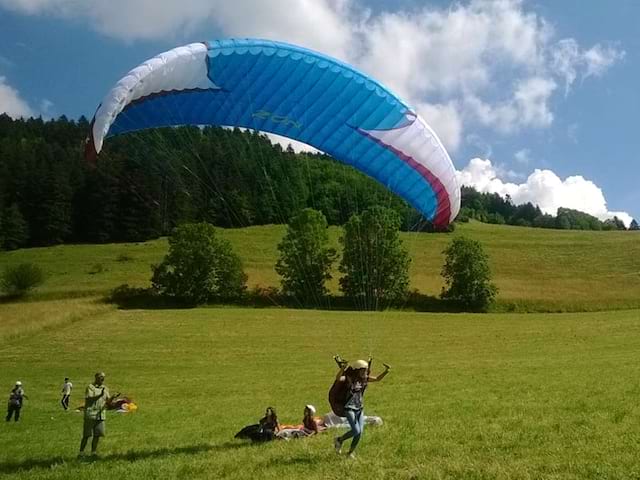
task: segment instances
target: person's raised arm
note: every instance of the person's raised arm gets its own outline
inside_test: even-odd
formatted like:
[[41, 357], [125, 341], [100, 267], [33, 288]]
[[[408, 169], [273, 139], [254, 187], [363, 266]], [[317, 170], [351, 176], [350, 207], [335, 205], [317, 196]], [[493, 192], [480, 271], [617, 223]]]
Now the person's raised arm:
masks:
[[373, 376], [369, 375], [368, 378], [368, 382], [378, 382], [382, 380], [389, 372], [390, 370], [390, 366], [386, 364], [383, 364], [385, 368], [385, 370], [380, 374], [376, 376]]
[[336, 381], [343, 381], [346, 379], [344, 375], [344, 373], [348, 365], [348, 363], [346, 360], [342, 359], [340, 355], [335, 355], [334, 358], [339, 368], [339, 369], [336, 375]]

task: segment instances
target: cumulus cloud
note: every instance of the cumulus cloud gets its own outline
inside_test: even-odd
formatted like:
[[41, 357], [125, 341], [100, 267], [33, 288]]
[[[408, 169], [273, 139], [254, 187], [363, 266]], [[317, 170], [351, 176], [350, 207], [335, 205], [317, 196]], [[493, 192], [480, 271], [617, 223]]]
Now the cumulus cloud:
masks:
[[553, 121], [554, 117], [549, 104], [551, 96], [556, 87], [556, 83], [550, 79], [539, 77], [532, 77], [524, 80], [516, 85], [513, 97], [507, 101], [493, 104], [482, 100], [474, 95], [470, 95], [466, 98], [465, 103], [468, 115], [473, 115], [480, 123], [486, 126], [493, 127], [498, 131], [504, 133], [511, 133], [525, 127], [533, 127], [537, 128], [548, 127]]
[[354, 24], [350, 21], [352, 0], [280, 0], [276, 1], [238, 0], [231, 2], [223, 0], [97, 0], [0, 0], [0, 6], [27, 14], [51, 14], [66, 18], [86, 18], [94, 29], [108, 36], [129, 41], [141, 39], [154, 39], [179, 36], [188, 38], [195, 29], [204, 25], [216, 25], [229, 35], [246, 36], [258, 36], [291, 41], [312, 48], [317, 48], [343, 58], [350, 44]]
[[6, 78], [0, 75], [0, 113], [4, 113], [14, 118], [34, 116], [34, 112], [29, 105], [20, 95], [19, 91], [7, 83]]
[[490, 193], [496, 193], [504, 197], [509, 195], [515, 204], [521, 204], [529, 202], [539, 206], [544, 213], [556, 215], [558, 208], [563, 207], [578, 210], [592, 215], [602, 220], [610, 219], [616, 216], [628, 226], [633, 218], [626, 212], [617, 212], [609, 211], [603, 192], [595, 183], [580, 176], [572, 176], [562, 179], [553, 171], [545, 169], [536, 169], [528, 177], [524, 183], [513, 183], [502, 181], [500, 173], [489, 159], [473, 158], [463, 170], [458, 172], [458, 180], [461, 185], [470, 186], [481, 192]]
[[103, 34], [126, 41], [172, 37], [189, 38], [195, 29], [208, 25], [215, 26], [226, 35], [267, 37], [291, 42], [328, 53], [358, 66], [382, 81], [431, 118], [434, 127], [449, 149], [457, 150], [469, 125], [480, 125], [504, 134], [510, 134], [526, 128], [548, 128], [554, 121], [552, 100], [558, 85], [564, 83], [566, 94], [578, 78], [599, 77], [625, 56], [620, 48], [598, 44], [586, 48], [572, 38], [557, 40], [556, 33], [548, 21], [527, 7], [523, 0], [471, 0], [445, 8], [428, 5], [405, 10], [373, 12], [363, 0], [136, 0], [0, 0], [0, 6], [27, 14], [47, 14], [86, 21]]

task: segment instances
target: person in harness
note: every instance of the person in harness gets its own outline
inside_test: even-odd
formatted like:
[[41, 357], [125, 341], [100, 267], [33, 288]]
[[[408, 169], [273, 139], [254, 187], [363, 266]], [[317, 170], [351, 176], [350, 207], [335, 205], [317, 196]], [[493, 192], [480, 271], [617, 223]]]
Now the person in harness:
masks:
[[350, 365], [340, 357], [334, 357], [339, 367], [334, 384], [330, 391], [329, 398], [332, 408], [337, 415], [346, 417], [351, 429], [343, 435], [334, 439], [334, 446], [337, 453], [341, 454], [343, 444], [347, 439], [352, 438], [348, 454], [353, 459], [355, 450], [360, 440], [363, 432], [364, 422], [363, 405], [364, 393], [369, 383], [381, 381], [390, 371], [389, 365], [384, 364], [385, 370], [377, 376], [370, 375], [372, 357], [368, 362], [364, 360], [357, 360]]
[[13, 416], [15, 422], [19, 421], [23, 400], [28, 398], [23, 389], [21, 381], [17, 381], [14, 387], [11, 391], [9, 396], [8, 405], [8, 410], [6, 418], [6, 421], [9, 422]]

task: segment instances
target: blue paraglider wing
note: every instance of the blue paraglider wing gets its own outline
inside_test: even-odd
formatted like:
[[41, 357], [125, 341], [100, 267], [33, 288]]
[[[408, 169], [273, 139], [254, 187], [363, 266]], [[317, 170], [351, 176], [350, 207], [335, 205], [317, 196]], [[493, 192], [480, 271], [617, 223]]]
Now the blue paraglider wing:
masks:
[[93, 122], [90, 145], [95, 155], [99, 152], [106, 137], [132, 131], [163, 126], [192, 125], [210, 125], [243, 127], [273, 133], [306, 143], [369, 175], [406, 200], [436, 225], [445, 226], [454, 219], [459, 210], [460, 192], [451, 160], [435, 133], [410, 107], [378, 82], [348, 65], [316, 52], [284, 43], [251, 39], [229, 39], [189, 45], [168, 51], [140, 65], [116, 84], [99, 107]]

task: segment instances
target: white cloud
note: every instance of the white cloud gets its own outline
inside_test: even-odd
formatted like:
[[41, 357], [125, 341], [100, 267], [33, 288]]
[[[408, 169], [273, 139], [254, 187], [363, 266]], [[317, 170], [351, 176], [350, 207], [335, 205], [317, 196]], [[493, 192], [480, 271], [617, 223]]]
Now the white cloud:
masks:
[[623, 60], [627, 52], [611, 47], [603, 47], [599, 44], [596, 45], [584, 53], [584, 59], [586, 66], [585, 78], [592, 76], [598, 77], [603, 75], [609, 68], [619, 61]]
[[13, 118], [26, 117], [34, 116], [34, 112], [25, 100], [21, 97], [19, 91], [6, 83], [6, 78], [0, 75], [0, 113], [5, 113]]
[[287, 41], [326, 52], [358, 66], [382, 81], [432, 118], [433, 127], [450, 149], [454, 151], [460, 146], [466, 127], [480, 125], [504, 134], [510, 134], [526, 128], [548, 128], [554, 121], [552, 101], [558, 82], [564, 83], [566, 94], [577, 78], [600, 77], [613, 65], [624, 58], [624, 51], [612, 46], [595, 45], [589, 48], [581, 47], [575, 39], [556, 40], [554, 29], [522, 0], [470, 0], [443, 9], [430, 5], [404, 10], [373, 12], [363, 0], [142, 0], [0, 0], [0, 6], [28, 14], [47, 14], [86, 21], [95, 29], [107, 35], [127, 41], [172, 37], [191, 42], [194, 29], [209, 25], [214, 26], [224, 35], [264, 37]]
[[556, 87], [555, 82], [550, 79], [538, 77], [530, 77], [517, 84], [512, 98], [505, 102], [497, 103], [492, 103], [484, 101], [474, 95], [469, 95], [466, 99], [467, 114], [471, 115], [483, 125], [491, 127], [502, 133], [511, 133], [526, 127], [541, 128], [550, 126], [554, 117], [549, 105], [552, 94]]
[[196, 28], [205, 25], [216, 25], [228, 35], [245, 36], [257, 36], [289, 41], [313, 48], [318, 48], [344, 59], [350, 46], [354, 24], [350, 21], [352, 0], [285, 0], [273, 1], [235, 0], [231, 2], [223, 0], [0, 0], [0, 6], [27, 14], [51, 14], [66, 18], [86, 18], [94, 29], [106, 35], [127, 41], [173, 37], [188, 38]]
[[473, 187], [480, 192], [495, 193], [503, 196], [509, 195], [515, 204], [521, 204], [529, 202], [539, 206], [544, 213], [555, 215], [560, 207], [575, 209], [592, 215], [602, 220], [608, 219], [617, 216], [628, 226], [632, 218], [627, 212], [609, 212], [603, 192], [595, 183], [580, 176], [570, 176], [563, 180], [555, 173], [550, 170], [535, 169], [528, 177], [524, 183], [517, 184], [503, 181], [499, 172], [489, 159], [473, 158], [463, 170], [458, 172], [459, 184]]
[[[552, 119], [547, 103], [553, 90], [553, 82], [538, 78], [536, 73], [544, 67], [544, 50], [551, 32], [547, 24], [532, 13], [524, 12], [521, 2], [514, 0], [475, 0], [466, 5], [459, 4], [447, 10], [427, 8], [411, 13], [387, 13], [372, 18], [365, 25], [366, 31], [359, 36], [363, 53], [357, 62], [365, 69], [375, 74], [402, 95], [414, 102], [431, 97], [439, 98], [440, 102], [456, 109], [461, 133], [464, 121], [478, 121], [483, 125], [508, 133], [527, 126], [547, 126]], [[501, 83], [499, 79], [509, 77], [511, 81]]]
[[569, 38], [558, 41], [556, 45], [551, 48], [550, 53], [550, 66], [552, 71], [557, 75], [564, 79], [565, 85], [565, 96], [568, 95], [573, 84], [579, 76], [583, 79], [593, 76], [597, 77], [601, 76], [616, 63], [624, 59], [626, 53], [622, 50], [610, 46], [604, 47], [599, 43], [587, 50], [582, 50], [575, 39]]

